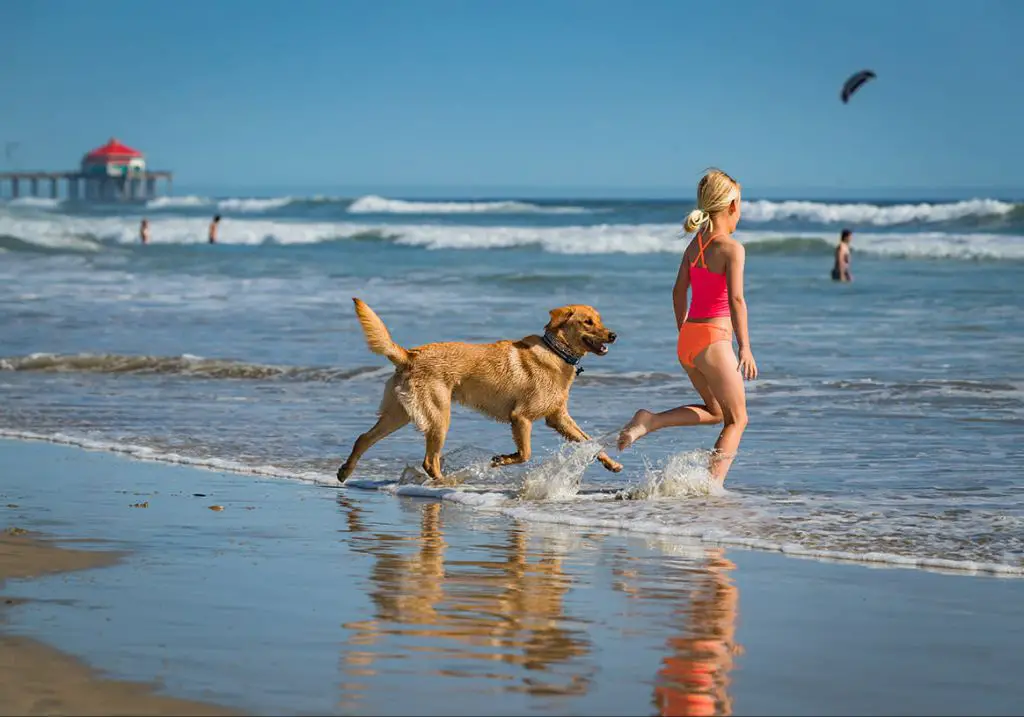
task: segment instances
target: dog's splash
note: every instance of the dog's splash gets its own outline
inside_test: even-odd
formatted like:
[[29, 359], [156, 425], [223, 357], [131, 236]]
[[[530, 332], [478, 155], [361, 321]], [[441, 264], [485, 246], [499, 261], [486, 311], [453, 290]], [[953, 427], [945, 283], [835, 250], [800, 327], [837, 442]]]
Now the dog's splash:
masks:
[[[491, 466], [492, 454], [483, 448], [472, 446], [464, 446], [443, 454], [441, 461], [441, 471], [443, 476], [459, 485], [480, 485], [494, 482], [494, 470]], [[427, 484], [431, 479], [420, 465], [407, 464], [398, 480], [399, 484]]]
[[[470, 446], [459, 448], [445, 455], [442, 461], [442, 474], [460, 489], [482, 490], [505, 495], [509, 501], [569, 501], [579, 494], [584, 473], [605, 447], [598, 441], [592, 440], [581, 443], [565, 443], [552, 455], [521, 473], [516, 468], [497, 470], [491, 466], [491, 455], [483, 449]], [[420, 466], [409, 464], [404, 469], [397, 483], [401, 486], [416, 485], [430, 488], [430, 479]], [[355, 485], [351, 479], [347, 484]]]
[[519, 493], [519, 499], [529, 501], [549, 501], [568, 500], [576, 496], [579, 492], [584, 472], [604, 448], [600, 441], [592, 440], [580, 443], [564, 443], [558, 452], [525, 474]]
[[409, 495], [445, 494], [459, 502], [455, 495], [464, 491], [475, 496], [490, 495], [495, 504], [511, 504], [571, 501], [575, 499], [649, 501], [655, 500], [718, 497], [729, 495], [720, 482], [713, 478], [708, 469], [711, 452], [697, 449], [675, 454], [656, 464], [644, 457], [644, 472], [640, 481], [632, 485], [610, 485], [603, 489], [587, 490], [583, 488], [584, 473], [615, 436], [611, 434], [579, 443], [564, 442], [558, 450], [531, 467], [517, 467], [502, 470], [491, 467], [491, 454], [483, 448], [472, 446], [462, 447], [444, 455], [441, 472], [455, 485], [435, 486], [419, 465], [406, 465], [397, 481], [370, 481], [350, 479], [345, 484], [354, 487], [383, 487], [388, 483], [388, 490]]

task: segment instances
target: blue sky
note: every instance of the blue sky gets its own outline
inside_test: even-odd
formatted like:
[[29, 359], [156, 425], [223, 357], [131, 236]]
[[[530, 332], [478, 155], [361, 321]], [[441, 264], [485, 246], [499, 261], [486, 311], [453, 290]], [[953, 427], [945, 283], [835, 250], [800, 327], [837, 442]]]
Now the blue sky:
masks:
[[[716, 164], [740, 179], [749, 192], [880, 196], [895, 189], [1019, 193], [1024, 186], [1024, 93], [1019, 89], [1024, 67], [1024, 2], [877, 1], [843, 2], [728, 2], [561, 0], [294, 0], [184, 0], [176, 3], [43, 0], [0, 3], [0, 25], [6, 29], [0, 52], [0, 140], [21, 142], [6, 168], [70, 168], [88, 150], [115, 136], [147, 153], [151, 167], [174, 169], [179, 186], [230, 187], [476, 194], [502, 193], [689, 194], [702, 168]], [[844, 107], [837, 96], [845, 76], [867, 66], [879, 76]]]

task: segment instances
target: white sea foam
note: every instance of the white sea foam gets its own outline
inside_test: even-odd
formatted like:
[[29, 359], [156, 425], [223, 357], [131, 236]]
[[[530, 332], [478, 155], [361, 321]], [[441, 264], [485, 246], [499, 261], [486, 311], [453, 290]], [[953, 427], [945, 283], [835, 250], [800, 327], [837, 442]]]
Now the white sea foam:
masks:
[[70, 435], [58, 432], [51, 434], [40, 434], [34, 432], [0, 428], [0, 437], [18, 440], [38, 441], [82, 448], [88, 450], [114, 453], [140, 460], [177, 464], [222, 472], [296, 480], [309, 483], [324, 485], [338, 485], [336, 477], [311, 472], [299, 473], [267, 465], [261, 466], [251, 465], [225, 459], [189, 456], [171, 451], [162, 451], [146, 446]]
[[62, 203], [62, 200], [53, 198], [35, 197], [20, 197], [22, 198], [12, 199], [6, 203], [10, 206], [15, 207], [39, 209], [58, 209]]
[[279, 209], [299, 200], [289, 196], [265, 198], [228, 198], [217, 200], [207, 197], [192, 195], [187, 196], [154, 198], [146, 202], [146, 207], [152, 209], [182, 209], [208, 207], [216, 206], [217, 210], [223, 212], [246, 213], [259, 213]]
[[[974, 198], [959, 201], [888, 204], [826, 202], [799, 200], [783, 200], [779, 201], [751, 199], [744, 203], [744, 222], [757, 223], [794, 220], [819, 224], [886, 227], [913, 224], [930, 224], [960, 220], [971, 217], [999, 217], [1009, 215], [1020, 204], [992, 198]], [[351, 201], [346, 210], [349, 214], [580, 214], [606, 213], [613, 209], [570, 205], [549, 205], [519, 200], [443, 201], [412, 200], [366, 195]], [[350, 202], [340, 198], [283, 196], [259, 198], [236, 197], [217, 199], [194, 195], [172, 197], [159, 197], [146, 202], [147, 208], [158, 209], [191, 208], [215, 205], [224, 212], [256, 213], [279, 209], [288, 205], [314, 202]], [[3, 202], [6, 206], [53, 209], [63, 205], [62, 200], [39, 197], [24, 197]], [[680, 206], [685, 205], [687, 200], [680, 200]]]
[[157, 209], [189, 208], [207, 206], [213, 202], [209, 198], [191, 195], [186, 196], [168, 197], [159, 197], [146, 201], [146, 208]]
[[[595, 211], [585, 207], [569, 206], [548, 206], [513, 200], [479, 201], [418, 201], [387, 198], [375, 195], [367, 195], [351, 201], [346, 211], [351, 214], [465, 214], [484, 213], [507, 214], [587, 214]], [[178, 197], [161, 197], [146, 201], [146, 207], [154, 209], [194, 208], [214, 205], [222, 212], [257, 213], [275, 210], [294, 204], [308, 203], [345, 202], [349, 200], [318, 196], [305, 198], [289, 196], [258, 198], [235, 197], [217, 200], [207, 197], [191, 195]], [[27, 205], [50, 206], [44, 203], [51, 200], [18, 200]]]
[[[685, 246], [676, 226], [657, 224], [544, 227], [419, 225], [306, 223], [281, 223], [268, 221], [230, 222], [222, 228], [222, 242], [252, 244], [270, 240], [283, 244], [312, 243], [343, 238], [372, 236], [389, 237], [398, 244], [436, 250], [452, 249], [477, 250], [535, 247], [557, 254], [644, 254], [661, 253], [678, 254]], [[1024, 259], [1024, 237], [993, 234], [963, 234], [932, 232], [889, 234], [858, 233], [857, 248], [860, 253], [897, 257], [965, 259]], [[835, 239], [815, 232], [771, 232], [739, 231], [736, 236], [744, 244], [765, 246], [799, 238], [831, 242]], [[192, 241], [201, 240], [204, 223], [188, 231]]]
[[[7, 235], [44, 246], [77, 248], [84, 236], [111, 243], [134, 244], [138, 243], [138, 219], [126, 217], [93, 217], [12, 213], [0, 213], [0, 235]], [[332, 223], [279, 222], [267, 219], [225, 220], [218, 237], [219, 241], [226, 244], [260, 244], [269, 241], [285, 244], [309, 244], [339, 238], [339, 225]], [[152, 244], [187, 244], [206, 243], [209, 217], [171, 217], [151, 218]]]
[[[533, 245], [560, 253], [646, 253], [679, 250], [678, 224], [610, 224], [554, 227], [482, 226], [448, 226], [432, 224], [370, 224], [303, 221], [297, 218], [289, 221], [247, 219], [224, 222], [221, 241], [227, 243], [259, 243], [269, 238], [282, 244], [314, 242], [372, 232], [397, 236], [401, 243], [436, 248], [502, 248]], [[749, 200], [745, 205], [744, 226], [789, 219], [815, 223], [883, 227], [913, 224], [926, 225], [972, 217], [997, 217], [1009, 215], [1019, 205], [994, 199], [973, 199], [956, 202], [885, 205], [786, 201]], [[38, 235], [92, 235], [131, 243], [137, 239], [137, 217], [86, 217], [24, 211], [59, 208], [62, 201], [45, 198], [22, 198], [2, 204], [11, 211], [0, 212], [0, 232], [31, 241]], [[914, 232], [887, 234], [858, 231], [858, 246], [862, 251], [926, 256], [1003, 257], [1006, 245], [1021, 244], [1019, 237], [968, 232]], [[349, 214], [528, 214], [532, 213], [587, 214], [598, 210], [577, 206], [547, 206], [512, 200], [471, 202], [410, 201], [370, 195], [354, 200], [347, 209]], [[210, 199], [199, 195], [151, 199], [146, 206], [153, 209], [195, 208], [216, 205], [219, 211], [256, 214], [311, 200], [292, 197]], [[206, 217], [189, 218], [170, 215], [153, 221], [154, 242], [184, 243], [205, 240]], [[765, 232], [740, 230], [740, 239], [765, 242], [784, 236], [822, 237], [820, 232]], [[1020, 256], [1020, 247], [1009, 249], [1011, 259]], [[321, 198], [317, 201], [345, 201]]]
[[[535, 247], [558, 254], [621, 254], [681, 253], [686, 240], [679, 237], [679, 227], [673, 224], [612, 224], [561, 226], [495, 226], [293, 221], [255, 218], [229, 219], [220, 226], [219, 243], [255, 245], [270, 242], [286, 245], [371, 237], [429, 249], [470, 249], [475, 250]], [[1024, 236], [986, 233], [923, 232], [857, 232], [857, 252], [892, 257], [963, 259], [1024, 259]], [[76, 216], [60, 214], [0, 211], [0, 233], [51, 248], [85, 249], [82, 240], [95, 238], [106, 243], [135, 244], [138, 240], [138, 218]], [[206, 243], [208, 217], [167, 216], [150, 221], [153, 245]], [[787, 250], [800, 251], [807, 247], [785, 247], [795, 239], [805, 239], [825, 250], [836, 238], [819, 232], [740, 231], [735, 236], [746, 245], [768, 247], [775, 245]]]
[[1018, 205], [1012, 203], [993, 199], [973, 199], [956, 202], [880, 205], [861, 203], [826, 203], [807, 201], [773, 201], [759, 200], [745, 201], [743, 207], [743, 219], [747, 222], [763, 222], [793, 219], [826, 224], [841, 223], [855, 225], [889, 226], [918, 222], [925, 223], [946, 222], [973, 216], [996, 216], [1008, 214]]
[[266, 198], [229, 198], [217, 200], [200, 196], [191, 195], [178, 197], [163, 197], [152, 199], [146, 202], [146, 207], [152, 209], [184, 209], [216, 206], [217, 210], [223, 212], [246, 213], [258, 213], [270, 211], [282, 208], [298, 200], [290, 196]]
[[217, 204], [219, 210], [226, 212], [251, 213], [257, 213], [275, 210], [286, 206], [295, 201], [292, 197], [279, 197], [275, 198], [236, 198], [220, 200]]
[[350, 214], [449, 214], [494, 213], [586, 214], [592, 211], [584, 207], [566, 206], [547, 206], [513, 200], [491, 201], [413, 201], [387, 198], [375, 195], [368, 195], [354, 200], [347, 210]]

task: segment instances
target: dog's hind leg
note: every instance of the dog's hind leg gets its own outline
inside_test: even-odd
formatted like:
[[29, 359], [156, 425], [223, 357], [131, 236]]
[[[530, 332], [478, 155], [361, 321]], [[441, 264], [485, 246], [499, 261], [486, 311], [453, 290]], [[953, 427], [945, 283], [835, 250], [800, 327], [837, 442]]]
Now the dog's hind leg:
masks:
[[339, 481], [344, 481], [352, 474], [360, 457], [376, 443], [403, 427], [410, 422], [410, 417], [393, 392], [389, 383], [385, 391], [385, 396], [382, 402], [379, 419], [373, 427], [358, 437], [349, 456], [339, 469], [337, 475]]
[[531, 444], [532, 422], [520, 416], [512, 415], [512, 429], [513, 437], [517, 450], [515, 454], [497, 455], [492, 458], [492, 467], [520, 464], [529, 461], [532, 455]]
[[450, 424], [450, 398], [435, 397], [425, 407], [426, 426], [424, 431], [426, 447], [423, 469], [434, 482], [442, 485], [455, 484], [446, 480], [441, 471], [441, 459], [442, 451]]
[[[546, 424], [568, 440], [575, 442], [582, 442], [590, 440], [589, 436], [581, 429], [568, 412], [563, 410], [546, 418]], [[622, 471], [622, 465], [610, 458], [605, 452], [601, 451], [596, 457], [608, 471], [617, 472]]]

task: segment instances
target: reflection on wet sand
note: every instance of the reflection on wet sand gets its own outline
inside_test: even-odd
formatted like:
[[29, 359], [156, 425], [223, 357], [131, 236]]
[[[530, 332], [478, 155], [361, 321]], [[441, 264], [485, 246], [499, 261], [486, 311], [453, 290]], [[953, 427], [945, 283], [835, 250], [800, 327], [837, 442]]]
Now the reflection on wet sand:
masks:
[[445, 540], [439, 502], [418, 505], [421, 515], [419, 534], [393, 534], [378, 526], [371, 530], [361, 522], [358, 504], [341, 495], [337, 501], [346, 516], [352, 548], [373, 558], [367, 590], [376, 610], [373, 619], [342, 625], [349, 633], [342, 660], [346, 698], [358, 698], [378, 672], [397, 671], [402, 666], [382, 664], [425, 652], [435, 653], [435, 675], [493, 680], [504, 688], [539, 695], [574, 695], [586, 692], [593, 667], [581, 658], [591, 651], [583, 620], [565, 615], [564, 601], [571, 579], [563, 573], [561, 560], [549, 547], [531, 548], [524, 531], [514, 526], [492, 543], [474, 546], [454, 555]]
[[664, 717], [690, 715], [732, 715], [732, 702], [729, 692], [729, 675], [736, 657], [742, 654], [742, 648], [735, 640], [738, 605], [738, 591], [728, 574], [736, 566], [724, 557], [724, 550], [707, 548], [705, 560], [671, 578], [666, 575], [651, 579], [658, 583], [653, 586], [644, 585], [644, 578], [634, 570], [619, 570], [617, 587], [633, 597], [641, 599], [675, 600], [678, 604], [673, 616], [680, 626], [680, 633], [666, 640], [669, 654], [662, 659], [655, 681], [653, 700], [657, 714]]

